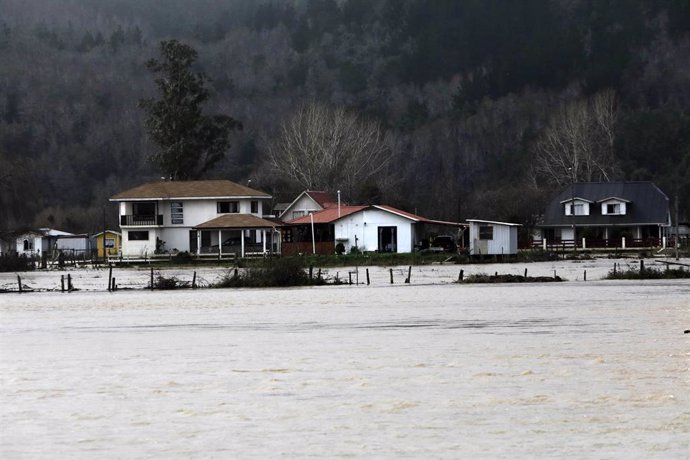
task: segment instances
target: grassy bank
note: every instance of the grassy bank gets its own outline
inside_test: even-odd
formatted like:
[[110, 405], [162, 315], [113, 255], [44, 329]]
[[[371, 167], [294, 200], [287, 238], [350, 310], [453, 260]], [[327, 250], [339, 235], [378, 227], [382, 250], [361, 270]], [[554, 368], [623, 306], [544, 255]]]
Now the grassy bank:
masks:
[[643, 264], [638, 268], [632, 268], [624, 270], [611, 270], [604, 279], [613, 280], [632, 280], [655, 279], [690, 279], [690, 270], [686, 269], [682, 267], [678, 268], [671, 268], [667, 266], [667, 269], [649, 268], [645, 268]]

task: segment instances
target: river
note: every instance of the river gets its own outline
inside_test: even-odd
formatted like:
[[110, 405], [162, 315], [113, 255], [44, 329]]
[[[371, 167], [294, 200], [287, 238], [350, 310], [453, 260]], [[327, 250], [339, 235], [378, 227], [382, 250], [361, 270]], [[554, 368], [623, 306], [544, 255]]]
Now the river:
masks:
[[144, 291], [5, 294], [0, 297], [0, 454], [5, 458], [264, 458], [268, 457], [487, 458], [581, 457], [594, 458], [686, 458], [690, 449], [690, 333], [690, 280], [633, 282], [611, 281], [553, 283], [525, 285], [384, 285], [252, 290]]

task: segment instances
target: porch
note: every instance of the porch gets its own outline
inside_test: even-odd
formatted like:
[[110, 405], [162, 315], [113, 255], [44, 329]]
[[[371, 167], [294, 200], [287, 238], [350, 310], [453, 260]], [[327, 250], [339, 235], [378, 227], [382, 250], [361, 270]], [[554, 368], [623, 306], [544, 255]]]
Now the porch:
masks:
[[262, 256], [281, 253], [281, 242], [279, 224], [248, 214], [226, 214], [194, 227], [190, 232], [190, 253], [199, 257], [238, 258]]

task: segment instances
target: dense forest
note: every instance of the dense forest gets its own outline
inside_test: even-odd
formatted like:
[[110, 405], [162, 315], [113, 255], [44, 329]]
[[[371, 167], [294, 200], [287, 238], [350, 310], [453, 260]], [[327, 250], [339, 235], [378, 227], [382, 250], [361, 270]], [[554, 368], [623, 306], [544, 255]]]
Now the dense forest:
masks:
[[673, 201], [678, 195], [682, 216], [690, 217], [690, 2], [684, 0], [169, 0], [0, 0], [0, 231], [32, 225], [84, 232], [102, 229], [104, 208], [113, 227], [117, 215], [108, 198], [125, 188], [162, 177], [148, 158], [155, 147], [147, 134], [141, 100], [157, 96], [154, 77], [144, 64], [159, 55], [160, 41], [174, 39], [189, 45], [199, 54], [194, 69], [208, 76], [211, 95], [204, 110], [238, 119], [243, 128], [234, 132], [226, 156], [203, 176], [235, 180], [269, 192], [279, 201], [288, 201], [307, 184], [279, 169], [280, 141], [291, 121], [310, 107], [356, 117], [358, 126], [376, 126], [384, 146], [377, 155], [375, 173], [350, 176], [345, 198], [350, 201], [387, 203], [437, 219], [489, 218], [532, 224], [552, 191], [576, 180], [654, 180]]

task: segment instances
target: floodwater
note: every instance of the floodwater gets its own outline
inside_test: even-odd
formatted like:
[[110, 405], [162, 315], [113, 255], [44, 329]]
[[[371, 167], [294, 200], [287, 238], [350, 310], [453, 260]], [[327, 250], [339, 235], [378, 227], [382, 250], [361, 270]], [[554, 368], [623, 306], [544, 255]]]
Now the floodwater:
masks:
[[593, 458], [686, 458], [690, 449], [690, 335], [682, 332], [690, 327], [690, 281], [607, 281], [512, 285], [385, 285], [251, 290], [143, 291], [7, 294], [0, 296], [0, 454], [4, 458], [264, 458], [268, 457], [485, 458], [582, 457]]

